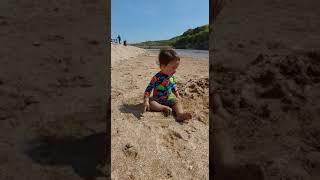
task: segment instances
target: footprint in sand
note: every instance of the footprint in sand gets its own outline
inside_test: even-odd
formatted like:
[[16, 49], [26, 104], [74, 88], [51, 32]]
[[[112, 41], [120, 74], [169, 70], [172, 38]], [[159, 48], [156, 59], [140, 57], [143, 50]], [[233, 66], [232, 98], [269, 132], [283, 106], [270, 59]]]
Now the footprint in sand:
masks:
[[119, 99], [117, 98], [123, 94], [123, 92], [117, 90], [113, 90], [112, 93], [111, 98], [114, 99]]
[[129, 144], [126, 144], [124, 148], [121, 150], [124, 152], [125, 156], [131, 158], [135, 159], [136, 158], [138, 154], [136, 148], [132, 145], [128, 143]]
[[166, 119], [166, 121], [158, 122], [160, 123], [160, 127], [164, 129], [168, 128], [169, 127], [169, 123]]
[[163, 136], [164, 142], [165, 140], [164, 145], [167, 147], [171, 149], [175, 149], [173, 148], [175, 147], [178, 140], [180, 139], [184, 140], [181, 134], [177, 132], [172, 130], [168, 130], [168, 132]]

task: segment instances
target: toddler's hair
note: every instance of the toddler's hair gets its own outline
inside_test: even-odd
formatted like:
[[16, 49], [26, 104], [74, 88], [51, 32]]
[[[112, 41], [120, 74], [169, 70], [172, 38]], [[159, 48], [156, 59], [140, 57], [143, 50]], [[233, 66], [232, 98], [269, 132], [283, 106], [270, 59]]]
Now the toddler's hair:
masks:
[[179, 62], [180, 58], [175, 51], [171, 48], [163, 48], [161, 49], [160, 50], [160, 54], [159, 52], [158, 60], [160, 65], [166, 65], [170, 63], [171, 61], [178, 60]]

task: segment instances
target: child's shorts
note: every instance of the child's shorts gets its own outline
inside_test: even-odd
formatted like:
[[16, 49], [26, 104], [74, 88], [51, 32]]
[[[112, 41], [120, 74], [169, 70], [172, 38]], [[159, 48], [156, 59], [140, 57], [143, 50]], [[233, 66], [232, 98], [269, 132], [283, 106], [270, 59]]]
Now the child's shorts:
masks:
[[158, 103], [163, 105], [168, 106], [171, 108], [173, 108], [176, 103], [176, 99], [169, 100], [165, 99], [161, 99], [156, 97], [150, 97], [150, 101], [154, 101], [158, 102]]

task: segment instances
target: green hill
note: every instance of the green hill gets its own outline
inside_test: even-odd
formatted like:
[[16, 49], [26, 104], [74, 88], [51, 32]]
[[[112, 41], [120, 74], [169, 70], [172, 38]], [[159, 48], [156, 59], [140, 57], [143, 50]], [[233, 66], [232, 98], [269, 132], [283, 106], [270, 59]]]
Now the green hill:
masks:
[[209, 48], [209, 27], [208, 25], [204, 25], [193, 29], [190, 29], [186, 31], [181, 35], [175, 37], [168, 40], [151, 41], [147, 41], [141, 43], [131, 44], [138, 47], [149, 49], [147, 48], [156, 48], [156, 49], [164, 47], [172, 47], [178, 49], [195, 49], [208, 50]]

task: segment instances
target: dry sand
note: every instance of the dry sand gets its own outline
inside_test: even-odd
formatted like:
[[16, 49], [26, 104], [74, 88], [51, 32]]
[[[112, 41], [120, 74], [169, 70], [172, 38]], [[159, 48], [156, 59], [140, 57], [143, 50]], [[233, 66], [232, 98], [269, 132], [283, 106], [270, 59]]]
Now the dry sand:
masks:
[[138, 55], [146, 53], [147, 52], [143, 49], [132, 46], [123, 46], [122, 44], [112, 43], [111, 46], [111, 61], [112, 65], [116, 62], [118, 62], [122, 60], [125, 60], [138, 56]]
[[[183, 98], [183, 105], [186, 111], [194, 112], [194, 118], [187, 124], [181, 124], [175, 121], [174, 117], [165, 117], [159, 112], [147, 112], [142, 116], [143, 107], [142, 102], [143, 93], [152, 76], [160, 69], [156, 63], [157, 57], [144, 54], [140, 54], [139, 56], [124, 60], [115, 62], [112, 67], [112, 176], [113, 179], [208, 179], [208, 133], [209, 129], [208, 122], [209, 101], [208, 96], [208, 60], [199, 60], [187, 58], [182, 58], [180, 66], [175, 76], [177, 85]], [[125, 49], [126, 53], [129, 54], [137, 50], [130, 47], [119, 46], [112, 48], [112, 52], [118, 48]]]
[[[315, 0], [305, 1], [271, 1], [266, 0], [260, 1], [251, 1], [245, 5], [243, 1], [235, 0], [229, 2], [222, 11], [213, 26], [214, 32], [211, 37], [215, 44], [211, 50], [210, 78], [213, 88], [211, 93], [216, 94], [216, 110], [211, 119], [215, 122], [221, 122], [222, 129], [230, 138], [231, 149], [229, 154], [223, 154], [227, 157], [232, 155], [232, 150], [236, 161], [241, 164], [255, 164], [261, 167], [265, 174], [265, 179], [277, 180], [282, 179], [320, 179], [320, 76], [320, 36], [319, 31], [320, 25], [319, 12], [313, 9], [320, 6], [319, 1]], [[223, 136], [216, 138], [220, 141], [225, 141]], [[210, 148], [215, 148], [212, 143]]]

